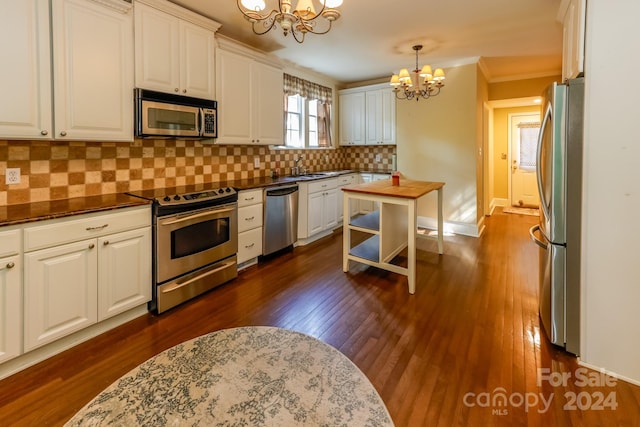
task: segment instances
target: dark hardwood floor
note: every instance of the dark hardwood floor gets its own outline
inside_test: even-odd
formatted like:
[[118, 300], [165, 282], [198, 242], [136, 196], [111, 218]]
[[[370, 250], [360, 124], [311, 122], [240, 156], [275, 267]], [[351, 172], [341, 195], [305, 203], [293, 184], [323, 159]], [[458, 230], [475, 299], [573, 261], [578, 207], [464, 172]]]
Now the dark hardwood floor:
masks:
[[[354, 263], [346, 275], [341, 268], [341, 232], [245, 270], [232, 282], [160, 316], [148, 314], [0, 382], [0, 425], [61, 425], [94, 396], [126, 372], [157, 353], [183, 341], [220, 329], [248, 325], [272, 325], [304, 332], [338, 348], [367, 375], [384, 400], [396, 426], [640, 426], [640, 388], [617, 379], [613, 387], [593, 378], [591, 386], [580, 387], [577, 360], [549, 344], [543, 335], [537, 313], [537, 247], [529, 240], [528, 229], [537, 218], [498, 212], [487, 218], [487, 229], [480, 239], [458, 236], [445, 238], [445, 255], [439, 256], [434, 241], [419, 241], [417, 293], [409, 296], [405, 277]], [[571, 379], [555, 382], [558, 373], [571, 374]], [[539, 369], [550, 371], [543, 377]]]

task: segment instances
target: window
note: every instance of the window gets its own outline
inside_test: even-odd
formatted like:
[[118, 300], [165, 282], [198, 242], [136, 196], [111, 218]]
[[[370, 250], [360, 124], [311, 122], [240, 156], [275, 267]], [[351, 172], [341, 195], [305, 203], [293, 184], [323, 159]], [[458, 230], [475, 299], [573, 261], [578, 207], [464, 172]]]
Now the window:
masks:
[[536, 171], [536, 159], [537, 141], [540, 128], [540, 122], [522, 122], [517, 125], [520, 133], [519, 138], [520, 143], [519, 148], [519, 167], [524, 170], [531, 171]]
[[308, 100], [299, 95], [288, 95], [286, 104], [285, 143], [286, 147], [299, 148], [320, 148], [318, 132], [319, 124], [318, 109], [322, 108], [317, 100]]
[[332, 89], [292, 76], [284, 74], [285, 140], [285, 147], [292, 148], [327, 148], [332, 146], [331, 139], [331, 124], [330, 120], [331, 114]]

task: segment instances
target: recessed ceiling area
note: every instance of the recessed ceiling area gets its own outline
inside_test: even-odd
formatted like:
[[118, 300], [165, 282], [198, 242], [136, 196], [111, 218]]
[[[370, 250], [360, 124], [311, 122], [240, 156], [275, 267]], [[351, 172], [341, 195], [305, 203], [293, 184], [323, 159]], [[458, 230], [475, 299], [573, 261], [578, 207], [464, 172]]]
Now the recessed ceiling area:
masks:
[[[250, 23], [241, 14], [234, 0], [170, 0], [175, 3], [219, 22], [222, 26], [218, 33], [330, 77], [344, 84], [389, 77], [400, 68], [414, 68], [415, 56], [411, 46], [418, 44], [424, 45], [418, 62], [444, 68], [476, 62], [482, 57], [483, 67], [489, 81], [501, 81], [561, 74], [562, 36], [562, 25], [556, 18], [561, 0], [472, 0], [434, 1], [396, 0], [392, 2], [377, 0], [345, 0], [340, 8], [341, 15], [327, 35], [308, 34], [303, 44], [298, 44], [290, 34], [286, 38], [279, 27], [262, 36], [253, 34]], [[277, 0], [265, 0], [268, 8], [277, 8]]]

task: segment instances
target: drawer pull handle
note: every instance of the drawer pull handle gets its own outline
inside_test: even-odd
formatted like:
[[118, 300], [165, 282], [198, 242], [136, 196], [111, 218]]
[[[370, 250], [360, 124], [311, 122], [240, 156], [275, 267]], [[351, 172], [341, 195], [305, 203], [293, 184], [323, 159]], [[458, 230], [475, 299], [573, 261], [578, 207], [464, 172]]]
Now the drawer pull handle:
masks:
[[87, 226], [86, 231], [92, 231], [101, 230], [109, 226], [107, 225], [109, 224], [103, 224], [105, 225], [94, 227], [88, 227]]
[[252, 196], [252, 197], [247, 198], [246, 196], [244, 199], [246, 201], [251, 201], [255, 199], [256, 198]]
[[245, 248], [248, 249], [253, 248], [251, 247], [255, 246], [255, 243], [251, 243], [250, 245], [245, 245]]
[[245, 218], [245, 221], [253, 221], [255, 218], [255, 216], [251, 216], [253, 217]]
[[14, 262], [10, 262], [6, 264], [6, 268], [9, 269], [13, 268], [14, 266], [15, 268], [15, 264]]
[[88, 248], [91, 249], [89, 250], [94, 249], [95, 245], [93, 243], [88, 246]]
[[109, 245], [110, 242], [107, 240], [103, 242], [103, 246], [105, 246]]

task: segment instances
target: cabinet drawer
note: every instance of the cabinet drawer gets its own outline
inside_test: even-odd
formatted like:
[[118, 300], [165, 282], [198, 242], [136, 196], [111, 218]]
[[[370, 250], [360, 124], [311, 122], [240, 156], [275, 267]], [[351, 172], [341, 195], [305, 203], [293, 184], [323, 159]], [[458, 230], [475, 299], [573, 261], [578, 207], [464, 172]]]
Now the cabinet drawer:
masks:
[[253, 205], [245, 206], [238, 209], [238, 232], [242, 232], [248, 230], [258, 227], [261, 227], [263, 222], [263, 207], [262, 203]]
[[336, 188], [338, 183], [338, 179], [334, 178], [329, 179], [324, 179], [308, 183], [309, 194], [317, 192]]
[[249, 206], [258, 203], [262, 203], [263, 191], [261, 188], [256, 190], [252, 190], [242, 191], [238, 193], [238, 207]]
[[349, 175], [340, 176], [336, 179], [338, 179], [338, 186], [340, 187], [348, 185], [355, 184], [356, 182], [356, 176], [355, 174], [351, 174]]
[[19, 228], [14, 230], [6, 231], [0, 231], [0, 242], [2, 242], [2, 245], [0, 245], [0, 257], [3, 257], [20, 253], [20, 232]]
[[262, 226], [239, 234], [238, 239], [238, 252], [237, 256], [239, 264], [256, 257], [262, 254]]
[[120, 209], [112, 213], [96, 213], [45, 221], [39, 224], [25, 227], [24, 232], [24, 251], [27, 252], [35, 250], [91, 238], [99, 237], [117, 232], [143, 227], [151, 225], [151, 217], [150, 206]]

